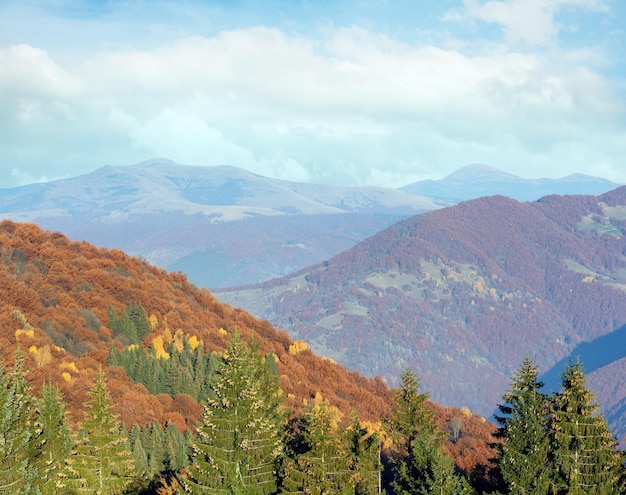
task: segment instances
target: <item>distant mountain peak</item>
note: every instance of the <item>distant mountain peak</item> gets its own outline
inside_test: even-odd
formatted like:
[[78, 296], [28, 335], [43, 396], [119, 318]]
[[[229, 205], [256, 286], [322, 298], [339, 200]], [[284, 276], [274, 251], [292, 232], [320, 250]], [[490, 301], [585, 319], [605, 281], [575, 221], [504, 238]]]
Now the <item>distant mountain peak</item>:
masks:
[[399, 189], [413, 194], [433, 198], [434, 200], [452, 204], [484, 196], [504, 195], [520, 201], [536, 201], [543, 196], [555, 194], [560, 195], [585, 194], [596, 195], [602, 194], [621, 185], [605, 179], [581, 174], [575, 174], [559, 179], [537, 178], [523, 178], [503, 171], [494, 167], [482, 164], [472, 164], [456, 170], [441, 180], [422, 180], [407, 185]]
[[487, 181], [516, 180], [520, 178], [518, 177], [491, 166], [482, 164], [470, 164], [454, 171], [443, 179], [441, 180], [444, 182], [463, 182], [468, 180], [475, 181]]
[[156, 157], [138, 163], [134, 165], [135, 167], [148, 168], [152, 168], [162, 166], [179, 166], [181, 165], [169, 159], [160, 157]]

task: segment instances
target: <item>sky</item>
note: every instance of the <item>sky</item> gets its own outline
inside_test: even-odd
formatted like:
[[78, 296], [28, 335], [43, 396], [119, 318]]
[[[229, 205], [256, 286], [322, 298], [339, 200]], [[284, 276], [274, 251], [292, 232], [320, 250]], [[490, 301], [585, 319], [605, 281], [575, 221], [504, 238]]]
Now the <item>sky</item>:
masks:
[[558, 178], [579, 172], [626, 184], [626, 2], [622, 0], [232, 0], [226, 1], [166, 0], [0, 0], [0, 188], [82, 175], [106, 165], [129, 165], [160, 156], [187, 165], [234, 165], [265, 176], [294, 181], [353, 186], [360, 185], [399, 187], [418, 180], [442, 178], [467, 164], [482, 163], [525, 178]]

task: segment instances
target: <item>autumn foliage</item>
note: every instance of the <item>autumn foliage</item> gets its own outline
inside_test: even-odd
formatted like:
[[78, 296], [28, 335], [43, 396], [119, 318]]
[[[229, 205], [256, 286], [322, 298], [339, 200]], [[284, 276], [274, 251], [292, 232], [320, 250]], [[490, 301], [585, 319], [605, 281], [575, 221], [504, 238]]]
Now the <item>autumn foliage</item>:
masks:
[[[167, 349], [173, 346], [196, 348], [201, 345], [204, 355], [222, 352], [235, 331], [247, 340], [257, 339], [264, 354], [272, 353], [276, 362], [287, 404], [294, 411], [301, 411], [309, 400], [320, 394], [348, 419], [352, 410], [357, 410], [363, 420], [376, 421], [389, 413], [390, 388], [379, 378], [368, 379], [329, 360], [318, 357], [302, 343], [294, 342], [288, 334], [244, 312], [217, 301], [208, 290], [195, 287], [180, 273], [169, 273], [116, 250], [99, 249], [85, 242], [71, 242], [61, 234], [44, 231], [35, 225], [3, 221], [0, 225], [0, 360], [10, 363], [17, 348], [22, 349], [27, 357], [28, 378], [37, 390], [47, 381], [60, 388], [73, 421], [81, 421], [84, 404], [100, 370], [105, 371], [110, 392], [121, 421], [128, 427], [133, 424], [172, 423], [184, 431], [199, 420], [201, 411], [198, 401], [188, 394], [149, 393], [144, 385], [134, 382], [121, 367], [107, 366], [111, 347], [120, 352], [134, 344], [108, 324], [112, 311], [119, 319], [130, 306], [142, 306], [150, 326], [139, 345], [158, 354], [158, 359], [166, 359]], [[486, 463], [491, 451], [486, 447], [494, 426], [486, 422], [478, 429], [475, 419], [465, 418], [465, 443], [450, 444], [450, 450], [458, 459], [459, 466], [465, 469], [476, 463]], [[444, 424], [454, 414], [440, 408], [439, 412]]]

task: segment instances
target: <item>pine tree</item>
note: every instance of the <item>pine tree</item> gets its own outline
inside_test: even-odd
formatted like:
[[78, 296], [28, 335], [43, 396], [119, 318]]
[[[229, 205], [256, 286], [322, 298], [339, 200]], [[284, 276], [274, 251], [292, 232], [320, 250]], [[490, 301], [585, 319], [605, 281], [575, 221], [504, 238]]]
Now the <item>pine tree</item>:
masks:
[[74, 445], [70, 429], [68, 425], [66, 413], [60, 390], [49, 383], [42, 388], [39, 404], [39, 420], [42, 430], [40, 441], [42, 453], [37, 459], [37, 464], [39, 468], [39, 485], [43, 495], [52, 495], [57, 493], [56, 484], [59, 474], [64, 466], [65, 460], [69, 455]]
[[292, 446], [289, 459], [285, 463], [282, 482], [283, 488], [281, 493], [290, 494], [331, 495], [353, 495], [360, 477], [352, 471], [350, 447], [339, 430], [333, 414], [324, 400], [317, 400], [315, 404], [309, 405], [305, 410], [295, 438], [291, 439]]
[[6, 377], [0, 361], [0, 493], [23, 494], [38, 494], [37, 481], [39, 473], [34, 461], [40, 454], [40, 441], [41, 427], [37, 421], [35, 404], [25, 379], [24, 362], [24, 355], [18, 351], [15, 356], [15, 365]]
[[443, 436], [432, 437], [420, 436], [415, 441], [408, 463], [411, 468], [411, 488], [407, 491], [400, 490], [400, 493], [406, 493], [426, 495], [470, 495], [474, 492], [468, 481], [463, 477], [456, 474], [453, 459], [443, 450], [442, 443]]
[[624, 485], [620, 478], [623, 469], [621, 455], [616, 449], [617, 444], [595, 402], [594, 396], [586, 386], [582, 364], [578, 361], [568, 363], [561, 376], [562, 382], [560, 393], [555, 397], [552, 427], [555, 444], [553, 448], [556, 463], [555, 486], [559, 494], [576, 495], [608, 495], [624, 493]]
[[410, 368], [403, 373], [401, 386], [394, 394], [392, 401], [392, 415], [387, 423], [395, 443], [399, 448], [399, 454], [393, 465], [393, 481], [391, 485], [395, 493], [399, 495], [428, 494], [443, 494], [450, 495], [472, 493], [468, 482], [455, 474], [453, 461], [443, 450], [445, 435], [438, 428], [434, 420], [434, 410], [428, 406], [428, 394], [419, 392], [420, 380]]
[[148, 318], [143, 307], [140, 303], [129, 303], [125, 311], [133, 325], [139, 342], [143, 341], [146, 336], [151, 333], [152, 329], [148, 320]]
[[373, 495], [380, 492], [381, 486], [380, 440], [378, 432], [363, 426], [360, 421], [357, 413], [354, 410], [351, 415], [351, 420], [349, 426], [345, 429], [346, 440], [349, 447], [350, 456], [349, 469], [353, 473], [352, 477], [355, 484], [354, 495]]
[[191, 441], [191, 464], [187, 469], [188, 477], [180, 479], [186, 490], [193, 493], [216, 493], [253, 495], [273, 493], [276, 489], [276, 474], [277, 462], [282, 452], [282, 435], [284, 416], [282, 409], [282, 392], [279, 387], [277, 377], [270, 374], [265, 369], [262, 356], [255, 345], [249, 345], [242, 340], [240, 334], [235, 334], [223, 356], [223, 362], [213, 375], [212, 388], [215, 395], [208, 398], [204, 407], [202, 421], [197, 427], [197, 437]]
[[406, 453], [412, 451], [415, 440], [422, 435], [433, 436], [437, 433], [434, 421], [434, 410], [428, 406], [429, 394], [419, 392], [420, 382], [418, 376], [409, 368], [402, 374], [400, 388], [394, 392], [391, 409], [393, 414], [387, 421], [388, 425], [396, 443]]
[[138, 475], [139, 476], [144, 479], [150, 479], [158, 473], [151, 473], [148, 459], [148, 455], [142, 444], [140, 436], [136, 434], [132, 439], [128, 439], [134, 464]]
[[503, 404], [498, 406], [501, 415], [495, 415], [499, 426], [496, 436], [503, 441], [495, 445], [499, 455], [499, 466], [502, 477], [509, 492], [515, 495], [539, 495], [548, 493], [551, 478], [550, 459], [550, 439], [548, 428], [549, 401], [547, 396], [539, 391], [544, 386], [538, 379], [538, 369], [527, 356], [514, 377], [510, 388], [503, 397]]
[[157, 474], [166, 470], [167, 459], [166, 448], [166, 436], [161, 425], [157, 423], [153, 423], [142, 427], [140, 435], [142, 445], [148, 457], [148, 469], [149, 477], [153, 477]]
[[76, 446], [66, 461], [57, 486], [62, 493], [113, 495], [123, 493], [136, 479], [136, 472], [128, 441], [121, 431], [117, 415], [111, 411], [113, 405], [109, 395], [104, 372], [99, 372], [95, 383], [89, 394], [90, 398], [85, 404], [87, 410], [81, 423]]

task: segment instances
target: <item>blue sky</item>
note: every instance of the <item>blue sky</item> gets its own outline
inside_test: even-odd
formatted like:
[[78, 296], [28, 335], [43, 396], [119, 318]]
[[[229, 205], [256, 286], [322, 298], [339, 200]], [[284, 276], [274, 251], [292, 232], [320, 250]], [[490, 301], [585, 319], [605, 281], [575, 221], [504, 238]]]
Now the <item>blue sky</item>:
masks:
[[613, 0], [441, 0], [437, 2], [379, 0], [237, 1], [0, 1], [0, 188], [79, 175], [106, 165], [128, 165], [159, 156], [191, 165], [235, 165], [262, 175], [298, 181], [348, 185], [400, 186], [420, 179], [441, 178], [462, 166], [480, 162], [523, 177], [562, 177], [572, 173], [587, 173], [626, 184], [626, 1]]

